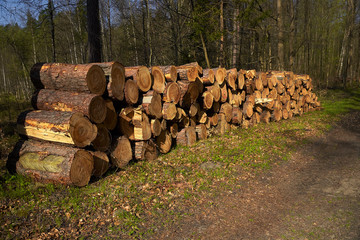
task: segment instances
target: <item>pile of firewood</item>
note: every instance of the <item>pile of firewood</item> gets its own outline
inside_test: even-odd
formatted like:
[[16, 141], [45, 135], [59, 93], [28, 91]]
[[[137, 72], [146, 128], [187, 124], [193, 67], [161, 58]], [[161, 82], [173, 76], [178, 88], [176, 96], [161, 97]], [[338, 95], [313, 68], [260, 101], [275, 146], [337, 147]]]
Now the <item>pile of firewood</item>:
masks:
[[35, 64], [30, 73], [33, 84], [37, 89], [32, 99], [34, 110], [21, 113], [17, 123], [18, 133], [25, 138], [19, 142], [11, 155], [16, 164], [17, 173], [33, 177], [38, 181], [51, 182], [81, 186], [88, 184], [91, 176], [101, 177], [111, 166], [122, 168], [132, 160], [155, 159], [159, 152], [168, 153], [175, 144], [190, 146], [200, 139], [206, 139], [209, 134], [222, 134], [233, 126], [249, 127], [260, 122], [277, 121], [290, 118], [308, 111], [318, 109], [320, 104], [312, 90], [311, 78], [307, 75], [299, 75], [284, 71], [259, 72], [233, 69], [227, 70], [223, 68], [203, 69], [196, 63], [191, 63], [180, 66], [156, 66], [149, 68], [142, 66], [126, 67], [117, 62], [74, 65], [55, 63]]

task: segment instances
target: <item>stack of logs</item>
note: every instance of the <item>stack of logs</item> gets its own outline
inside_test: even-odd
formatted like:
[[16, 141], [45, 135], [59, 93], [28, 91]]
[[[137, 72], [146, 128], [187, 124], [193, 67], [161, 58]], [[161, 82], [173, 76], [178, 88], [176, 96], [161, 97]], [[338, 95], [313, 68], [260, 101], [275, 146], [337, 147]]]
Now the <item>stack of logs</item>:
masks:
[[200, 139], [206, 139], [209, 134], [222, 134], [237, 125], [246, 128], [261, 122], [277, 121], [290, 118], [308, 111], [319, 109], [320, 104], [312, 90], [311, 78], [307, 75], [297, 75], [291, 72], [283, 71], [258, 72], [254, 70], [243, 70], [218, 68], [204, 69], [195, 62], [179, 66], [155, 66], [148, 68], [144, 66], [126, 67], [117, 62], [74, 65], [70, 64], [52, 63], [35, 64], [30, 73], [32, 81], [37, 90], [32, 99], [32, 104], [35, 110], [21, 113], [18, 118], [17, 127], [19, 134], [25, 138], [19, 142], [11, 155], [12, 161], [17, 161], [16, 168], [17, 172], [44, 182], [51, 182], [81, 186], [87, 185], [91, 176], [101, 177], [111, 165], [120, 168], [124, 167], [132, 160], [155, 159], [159, 152], [168, 153], [175, 144], [190, 146]]

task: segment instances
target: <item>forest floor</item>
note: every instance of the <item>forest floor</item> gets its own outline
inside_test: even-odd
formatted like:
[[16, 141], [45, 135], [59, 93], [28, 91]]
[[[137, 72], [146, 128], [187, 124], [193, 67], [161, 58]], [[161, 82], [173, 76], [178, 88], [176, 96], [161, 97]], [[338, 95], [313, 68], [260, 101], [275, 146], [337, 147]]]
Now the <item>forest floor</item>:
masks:
[[261, 124], [249, 129], [235, 129], [222, 136], [213, 136], [190, 147], [176, 147], [171, 153], [162, 155], [155, 161], [134, 162], [123, 170], [114, 169], [101, 179], [94, 179], [88, 186], [81, 188], [34, 183], [23, 177], [6, 173], [6, 156], [17, 138], [11, 130], [14, 122], [0, 123], [3, 132], [0, 147], [2, 157], [0, 168], [0, 239], [22, 238], [31, 239], [79, 238], [85, 239], [273, 239], [360, 239], [360, 89], [353, 91], [333, 91], [320, 93], [324, 110], [308, 113], [290, 120]]

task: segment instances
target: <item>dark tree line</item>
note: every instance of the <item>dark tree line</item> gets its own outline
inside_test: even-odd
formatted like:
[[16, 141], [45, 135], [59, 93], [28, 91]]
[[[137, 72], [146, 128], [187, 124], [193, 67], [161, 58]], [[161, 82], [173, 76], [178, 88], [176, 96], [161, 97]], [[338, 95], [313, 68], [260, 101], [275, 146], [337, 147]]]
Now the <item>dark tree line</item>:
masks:
[[[69, 0], [27, 1], [22, 1], [22, 8], [18, 8], [15, 13], [1, 0], [0, 7], [3, 12], [25, 16], [19, 22], [0, 26], [0, 91], [4, 93], [12, 93], [20, 97], [29, 95], [31, 88], [28, 73], [31, 66], [38, 61], [53, 62], [83, 63], [100, 59], [104, 61], [118, 60], [126, 65], [178, 65], [196, 60], [204, 67], [216, 67], [221, 65], [227, 68], [233, 67], [263, 71], [271, 69], [283, 69], [310, 74], [318, 87], [348, 86], [359, 83], [360, 69], [360, 3], [356, 0], [274, 0], [270, 1], [260, 0], [114, 0]], [[95, 45], [95, 49], [103, 49], [98, 53], [89, 51], [90, 47]], [[90, 16], [95, 13], [98, 7], [99, 19]], [[97, 36], [88, 40], [88, 33]]]

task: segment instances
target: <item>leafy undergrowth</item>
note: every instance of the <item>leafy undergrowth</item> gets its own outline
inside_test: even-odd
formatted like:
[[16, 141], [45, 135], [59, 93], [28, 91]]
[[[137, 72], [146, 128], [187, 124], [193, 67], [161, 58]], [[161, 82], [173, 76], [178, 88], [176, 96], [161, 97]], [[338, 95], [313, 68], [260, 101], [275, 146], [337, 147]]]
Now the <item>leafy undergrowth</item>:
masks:
[[[261, 124], [249, 129], [235, 129], [221, 136], [213, 136], [190, 147], [176, 147], [171, 153], [160, 156], [157, 160], [151, 161], [133, 162], [123, 170], [113, 169], [100, 179], [94, 179], [88, 186], [81, 188], [35, 183], [19, 175], [11, 175], [5, 171], [5, 158], [1, 163], [0, 208], [0, 239], [21, 238], [42, 238], [46, 239], [61, 238], [149, 238], [152, 234], [168, 224], [181, 219], [184, 215], [191, 214], [187, 209], [200, 203], [211, 203], [210, 199], [224, 191], [234, 189], [257, 174], [285, 161], [290, 157], [292, 151], [304, 144], [311, 138], [328, 130], [343, 114], [352, 110], [360, 110], [360, 90], [346, 92], [342, 91], [319, 92], [324, 110], [308, 113], [290, 120]], [[7, 136], [1, 141], [10, 140], [17, 137]]]

